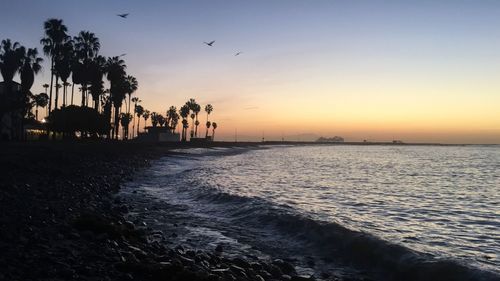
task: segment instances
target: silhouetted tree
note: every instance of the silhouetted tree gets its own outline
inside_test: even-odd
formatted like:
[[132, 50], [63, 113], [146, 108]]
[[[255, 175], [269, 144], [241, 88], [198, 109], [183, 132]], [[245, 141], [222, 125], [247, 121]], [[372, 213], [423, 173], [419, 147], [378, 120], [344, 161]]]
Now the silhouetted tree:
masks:
[[211, 126], [211, 123], [212, 122], [208, 121], [206, 123], [206, 137], [204, 138], [208, 138], [208, 131]]
[[[16, 109], [19, 105], [18, 96], [14, 96], [14, 93], [12, 92], [13, 86], [13, 78], [16, 72], [17, 72], [23, 67], [24, 49], [18, 42], [12, 43], [10, 39], [6, 39], [1, 41], [0, 56], [0, 71], [4, 80], [5, 94], [1, 96], [2, 100], [0, 100], [0, 121], [4, 114], [12, 111]], [[4, 123], [0, 122], [0, 132]]]
[[33, 99], [33, 104], [35, 107], [35, 119], [38, 120], [38, 109], [39, 107], [43, 108], [47, 106], [48, 102], [48, 95], [45, 93], [41, 93], [39, 94], [34, 96]]
[[140, 121], [141, 117], [144, 113], [145, 112], [143, 107], [140, 105], [136, 105], [134, 110], [136, 115], [137, 115], [138, 119], [137, 124], [137, 129], [136, 136], [138, 136], [139, 130]]
[[182, 118], [182, 126], [183, 124], [182, 131], [182, 141], [186, 141], [187, 137], [187, 133], [188, 123], [187, 119], [189, 115], [190, 109], [188, 104], [187, 103], [181, 107], [179, 111], [179, 113]]
[[[52, 18], [44, 22], [44, 29], [45, 37], [41, 39], [40, 43], [43, 45], [43, 50], [45, 54], [51, 58], [51, 77], [49, 99], [49, 115], [52, 109], [52, 99], [53, 79], [56, 75], [56, 85], [58, 82], [58, 77], [55, 70], [55, 64], [60, 52], [61, 47], [64, 42], [68, 40], [67, 27], [63, 24], [63, 20], [59, 19]], [[58, 93], [56, 88], [56, 95]]]
[[[143, 115], [142, 113], [145, 124], [144, 126], [146, 127], [147, 125], [147, 120], [149, 119], [150, 115], [150, 111], [148, 110], [144, 110]], [[138, 129], [139, 131], [139, 128]]]
[[212, 140], [216, 140], [214, 138], [215, 133], [215, 129], [217, 129], [217, 124], [216, 122], [212, 122]]
[[110, 81], [110, 99], [114, 106], [115, 110], [114, 125], [112, 131], [111, 136], [116, 135], [116, 139], [118, 135], [118, 131], [119, 123], [118, 125], [119, 114], [119, 110], [121, 106], [123, 100], [127, 91], [125, 83], [125, 72], [126, 66], [124, 61], [117, 56], [109, 58], [106, 64], [107, 79]]
[[193, 110], [193, 111], [195, 115], [195, 137], [198, 137], [197, 133], [198, 127], [200, 123], [198, 119], [198, 115], [201, 110], [201, 106], [199, 104], [195, 104]]
[[109, 130], [109, 123], [104, 115], [97, 112], [92, 108], [73, 106], [68, 106], [60, 109], [54, 110], [48, 118], [49, 120], [49, 126], [51, 130], [62, 133], [66, 136], [75, 137], [75, 133], [79, 131], [81, 135], [93, 135], [106, 134]]
[[28, 94], [34, 82], [35, 75], [38, 74], [42, 67], [41, 64], [44, 60], [42, 58], [38, 57], [38, 53], [36, 48], [32, 49], [31, 48], [26, 51], [24, 47], [21, 47], [22, 57], [23, 55], [22, 61], [23, 59], [22, 66], [20, 72], [21, 86], [23, 93]]
[[88, 77], [90, 85], [90, 91], [94, 104], [94, 109], [99, 112], [99, 102], [101, 97], [104, 93], [104, 86], [103, 77], [105, 73], [106, 69], [106, 58], [100, 55], [95, 57], [89, 62]]
[[167, 122], [166, 120], [167, 126], [173, 134], [179, 118], [178, 112], [177, 114], [177, 109], [175, 106], [171, 106], [167, 111], [166, 116]]
[[158, 118], [158, 122], [161, 128], [162, 127], [165, 125], [166, 121], [165, 117], [163, 115], [159, 114], [158, 113], [157, 120]]
[[197, 115], [201, 109], [201, 107], [196, 103], [195, 99], [191, 98], [186, 104], [192, 112], [190, 115], [190, 116], [192, 120], [192, 125], [190, 135], [191, 138], [195, 137], [195, 125], [197, 131], [197, 127], [195, 123], [195, 118], [197, 118]]
[[[125, 78], [127, 85], [127, 90], [126, 95], [128, 95], [127, 109], [127, 113], [130, 114], [131, 106], [131, 97], [134, 92], [138, 89], [138, 83], [136, 78], [130, 75], [129, 75], [125, 77]], [[127, 131], [128, 133], [128, 128]]]
[[132, 115], [129, 113], [121, 113], [120, 116], [120, 122], [122, 126], [123, 130], [123, 139], [128, 139], [128, 132], [129, 124], [132, 119]]
[[44, 60], [38, 56], [37, 48], [31, 49], [31, 48], [26, 50], [24, 47], [21, 47], [22, 59], [22, 65], [19, 71], [20, 72], [21, 86], [21, 92], [18, 96], [18, 104], [20, 108], [21, 112], [21, 120], [19, 120], [20, 124], [18, 135], [22, 138], [24, 129], [24, 123], [22, 119], [25, 116], [30, 112], [33, 104], [29, 101], [32, 97], [30, 90], [34, 82], [35, 75], [38, 74], [42, 67], [41, 64]]
[[[78, 61], [82, 64], [81, 66], [84, 70], [80, 78], [80, 82], [82, 83], [82, 106], [87, 105], [87, 86], [91, 81], [90, 73], [90, 69], [94, 63], [99, 64], [93, 60], [98, 56], [98, 54], [100, 47], [100, 42], [93, 32], [86, 31], [80, 31], [79, 36], [74, 37], [75, 45], [75, 50], [77, 57]], [[103, 62], [101, 58], [99, 62]], [[95, 87], [99, 87], [97, 84]]]
[[131, 102], [134, 103], [134, 114], [131, 115], [133, 115], [132, 122], [133, 123], [132, 126], [132, 138], [134, 137], [135, 129], [135, 121], [134, 123], [135, 118], [136, 108], [137, 107], [139, 102], [141, 102], [141, 100], [137, 97], [135, 97], [131, 99]]
[[177, 127], [179, 121], [179, 117], [180, 118], [178, 113], [175, 113], [175, 114], [172, 118], [170, 122], [172, 124], [170, 125], [172, 133], [175, 133], [175, 131]]
[[159, 114], [155, 112], [152, 112], [150, 115], [151, 119], [152, 127], [157, 127], [157, 126], [159, 122], [159, 118], [158, 120]]
[[[66, 100], [67, 80], [71, 73], [71, 64], [73, 60], [74, 52], [73, 41], [69, 38], [62, 44], [60, 49], [59, 54], [56, 58], [54, 68], [55, 66], [56, 75], [62, 79], [63, 83], [63, 102], [62, 106], [66, 106]], [[57, 108], [58, 100], [58, 96], [56, 93], [55, 108]]]
[[210, 127], [209, 116], [210, 114], [213, 110], [213, 106], [211, 104], [207, 104], [205, 107], [205, 111], [207, 114], [207, 118], [206, 127], [207, 125], [206, 136], [205, 135], [206, 139], [208, 136], [208, 132]]

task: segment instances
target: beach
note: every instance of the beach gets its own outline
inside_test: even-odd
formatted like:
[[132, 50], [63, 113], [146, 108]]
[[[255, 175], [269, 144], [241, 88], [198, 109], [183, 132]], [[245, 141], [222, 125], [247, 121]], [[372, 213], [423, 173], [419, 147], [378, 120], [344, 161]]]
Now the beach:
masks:
[[296, 274], [293, 265], [281, 260], [270, 262], [250, 262], [243, 259], [229, 259], [224, 257], [224, 250], [221, 246], [214, 252], [204, 252], [182, 247], [170, 248], [160, 241], [169, 239], [159, 232], [154, 232], [143, 223], [127, 221], [124, 217], [129, 207], [113, 197], [123, 183], [133, 179], [135, 172], [148, 167], [150, 160], [167, 155], [171, 147], [112, 142], [108, 143], [83, 142], [79, 143], [9, 143], [2, 147], [0, 162], [2, 177], [0, 189], [0, 280], [309, 280]]
[[[471, 221], [474, 231], [456, 236], [436, 227], [427, 230], [442, 232], [442, 242], [426, 242], [425, 229], [405, 228], [411, 225], [424, 225], [445, 220], [454, 221], [453, 217], [436, 217], [440, 209], [433, 210], [434, 215], [421, 217], [426, 221], [410, 221], [415, 203], [404, 199], [409, 205], [395, 215], [394, 208], [368, 196], [359, 198], [368, 180], [388, 186], [388, 194], [394, 193], [393, 181], [408, 185], [394, 196], [414, 196], [411, 187], [419, 188], [423, 205], [427, 196], [420, 187], [430, 185], [436, 190], [442, 177], [433, 166], [416, 174], [412, 155], [433, 162], [424, 152], [442, 158], [459, 149], [461, 155], [475, 155], [478, 167], [484, 167], [476, 151], [496, 151], [488, 147], [380, 145], [376, 146], [275, 143], [266, 146], [259, 143], [155, 144], [124, 142], [89, 142], [70, 142], [8, 143], [0, 153], [0, 167], [3, 171], [0, 186], [0, 256], [0, 280], [354, 280], [495, 280], [496, 274], [475, 267], [496, 263], [496, 257], [490, 246], [470, 244], [480, 232], [478, 227], [483, 226], [486, 236], [491, 223]], [[458, 260], [439, 257], [439, 251], [460, 251], [453, 245], [446, 242], [469, 237], [460, 243], [466, 253], [470, 250], [484, 253]], [[491, 179], [478, 177], [486, 192], [496, 194], [488, 186], [495, 175], [483, 170]], [[400, 178], [383, 178], [394, 167], [398, 167]], [[327, 154], [339, 157], [335, 162], [320, 162]], [[395, 160], [398, 156], [406, 160], [387, 165], [379, 159]], [[329, 221], [326, 214], [312, 210], [336, 210]], [[384, 195], [382, 201], [399, 203], [397, 198]], [[340, 209], [332, 204], [336, 199], [347, 204]], [[317, 182], [303, 186], [316, 172]], [[390, 215], [376, 216], [387, 210], [393, 210]], [[321, 181], [323, 171], [328, 182]], [[376, 185], [365, 190], [375, 194], [373, 189]], [[342, 191], [337, 184], [349, 188]], [[360, 153], [364, 158], [358, 158], [354, 152]]]

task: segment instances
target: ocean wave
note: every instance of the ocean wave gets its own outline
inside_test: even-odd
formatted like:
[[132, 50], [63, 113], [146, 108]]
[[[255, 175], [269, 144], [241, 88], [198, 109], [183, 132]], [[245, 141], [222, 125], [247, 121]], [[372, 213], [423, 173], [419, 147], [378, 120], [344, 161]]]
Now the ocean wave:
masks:
[[213, 204], [224, 205], [225, 214], [230, 216], [232, 220], [253, 227], [259, 227], [272, 228], [282, 234], [307, 243], [309, 247], [313, 247], [318, 254], [332, 260], [339, 259], [356, 267], [380, 275], [382, 280], [407, 280], [411, 281], [450, 280], [458, 281], [475, 280], [483, 281], [500, 280], [499, 276], [494, 273], [470, 266], [461, 261], [448, 259], [438, 258], [432, 255], [415, 251], [401, 245], [387, 241], [365, 232], [350, 229], [338, 223], [320, 221], [306, 215], [297, 213], [294, 209], [286, 205], [277, 205], [261, 198], [240, 196], [219, 191], [213, 188], [197, 188], [193, 190], [196, 200], [205, 200]]

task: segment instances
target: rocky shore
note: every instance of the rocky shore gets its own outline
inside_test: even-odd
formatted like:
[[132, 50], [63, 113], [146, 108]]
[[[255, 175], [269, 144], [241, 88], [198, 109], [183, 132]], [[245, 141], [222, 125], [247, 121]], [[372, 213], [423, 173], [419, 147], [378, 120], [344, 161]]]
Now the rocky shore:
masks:
[[[131, 222], [124, 219], [129, 207], [113, 196], [119, 189], [122, 182], [132, 179], [134, 172], [148, 166], [150, 160], [168, 154], [169, 147], [124, 143], [27, 143], [23, 144], [3, 144], [0, 153], [0, 280], [258, 280], [314, 280], [314, 277], [297, 276], [293, 265], [282, 260], [266, 261], [249, 261], [239, 258], [224, 258], [224, 249], [220, 246], [213, 252], [203, 252], [181, 247], [169, 248], [166, 242], [169, 238], [148, 228], [145, 224]], [[323, 275], [323, 279], [336, 280], [336, 278]]]

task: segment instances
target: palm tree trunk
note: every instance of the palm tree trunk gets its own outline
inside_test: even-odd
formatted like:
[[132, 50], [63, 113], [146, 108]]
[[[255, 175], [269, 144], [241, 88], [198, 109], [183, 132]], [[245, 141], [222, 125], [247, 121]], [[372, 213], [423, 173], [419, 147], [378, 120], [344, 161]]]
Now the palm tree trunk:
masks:
[[212, 132], [212, 141], [214, 141], [215, 129], [213, 129]]
[[58, 105], [59, 89], [58, 84], [59, 78], [60, 77], [56, 75], [56, 83], [55, 98], [54, 109], [57, 109]]
[[65, 107], [66, 105], [66, 88], [67, 88], [65, 84], [67, 83], [65, 82], [63, 82], [64, 87], [63, 90], [63, 105], [61, 106]]
[[[131, 100], [131, 94], [129, 94], [129, 97], [127, 106], [128, 106], [127, 110], [127, 114], [130, 114]], [[129, 136], [128, 135], [130, 125], [130, 121], [127, 125], [127, 130], [126, 128], [127, 134], [126, 138], [128, 139]]]
[[114, 126], [115, 139], [118, 140], [119, 130], [119, 112], [120, 108], [119, 107], [115, 107]]
[[74, 83], [72, 83], [72, 87], [71, 98], [71, 105], [73, 105], [74, 91]]
[[131, 98], [131, 94], [129, 94], [128, 104], [127, 107], [128, 105], [127, 113], [130, 114], [130, 108]]
[[133, 116], [132, 119], [132, 127], [131, 138], [134, 138], [135, 128], [135, 114], [131, 115]]
[[192, 122], [191, 133], [190, 137], [193, 138], [194, 134], [195, 121], [193, 117], [192, 119]]
[[136, 136], [138, 136], [140, 123], [140, 116], [138, 116], [137, 129]]
[[196, 119], [195, 128], [195, 136], [197, 139], [197, 131], [198, 125], [196, 125], [197, 122], [198, 124], [198, 114], [196, 114]]
[[[207, 126], [206, 128], [206, 134], [205, 138], [209, 137], [208, 136], [208, 132], [209, 128]], [[208, 123], [209, 117], [208, 111], [207, 113], [207, 122], [205, 123]]]
[[36, 105], [35, 116], [35, 120], [39, 121], [38, 120], [38, 105]]
[[51, 62], [51, 74], [50, 91], [49, 100], [48, 111], [48, 115], [50, 115], [52, 108], [52, 94], [53, 86], [54, 68], [54, 60], [52, 57]]
[[82, 85], [81, 89], [82, 97], [81, 106], [83, 107], [85, 104], [85, 87], [83, 83], [80, 85]]

